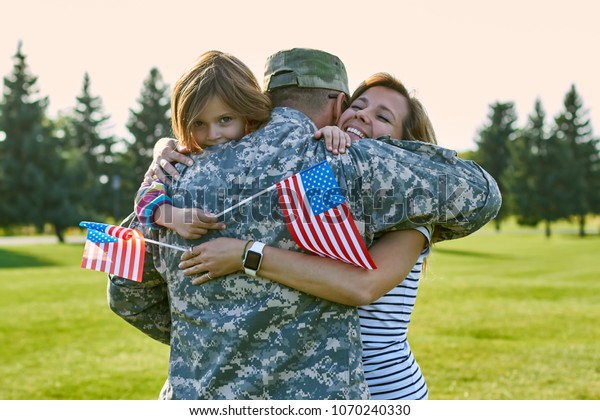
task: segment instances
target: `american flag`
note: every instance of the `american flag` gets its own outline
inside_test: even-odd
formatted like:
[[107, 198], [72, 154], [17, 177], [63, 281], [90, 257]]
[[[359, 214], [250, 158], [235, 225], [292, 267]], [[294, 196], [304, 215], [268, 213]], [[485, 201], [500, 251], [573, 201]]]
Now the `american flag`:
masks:
[[368, 269], [375, 269], [376, 267], [368, 252], [352, 218], [351, 214], [331, 169], [325, 160], [278, 183], [277, 187], [279, 198], [287, 225], [296, 243], [301, 247], [318, 255], [340, 260]]
[[105, 272], [141, 283], [144, 265], [145, 245], [144, 237], [139, 231], [112, 225], [92, 222], [81, 222], [80, 226], [88, 228], [87, 237], [81, 267], [88, 269]]

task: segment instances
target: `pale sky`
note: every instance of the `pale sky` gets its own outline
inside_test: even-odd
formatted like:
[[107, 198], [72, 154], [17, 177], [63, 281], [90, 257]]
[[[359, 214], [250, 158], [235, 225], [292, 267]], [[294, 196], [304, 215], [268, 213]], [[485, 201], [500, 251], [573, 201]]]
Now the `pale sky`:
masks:
[[81, 91], [84, 72], [90, 73], [92, 94], [102, 98], [105, 112], [111, 116], [112, 133], [129, 137], [125, 127], [130, 108], [136, 108], [143, 81], [153, 66], [158, 67], [170, 87], [202, 52], [215, 49], [234, 54], [252, 69], [261, 83], [265, 58], [278, 50], [296, 47], [318, 48], [338, 55], [347, 66], [351, 91], [365, 78], [378, 71], [387, 71], [400, 79], [422, 100], [433, 122], [441, 145], [458, 151], [473, 149], [477, 130], [485, 123], [490, 104], [496, 101], [514, 101], [521, 126], [532, 111], [535, 99], [540, 96], [549, 120], [562, 109], [562, 101], [571, 84], [575, 84], [589, 113], [596, 136], [600, 135], [600, 4], [594, 0], [513, 0], [495, 1], [473, 0], [392, 0], [386, 1], [322, 0], [304, 0], [296, 2], [257, 0], [204, 1], [200, 0], [134, 1], [0, 0], [0, 76], [4, 77], [12, 71], [14, 54], [20, 40], [42, 95], [50, 97], [50, 117], [74, 107], [76, 97]]

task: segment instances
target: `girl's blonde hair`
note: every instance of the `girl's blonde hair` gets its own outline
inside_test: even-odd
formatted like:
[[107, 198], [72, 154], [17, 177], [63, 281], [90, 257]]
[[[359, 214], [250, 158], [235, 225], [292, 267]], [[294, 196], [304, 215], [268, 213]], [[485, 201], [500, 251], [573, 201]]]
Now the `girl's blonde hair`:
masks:
[[416, 140], [430, 143], [437, 144], [437, 141], [434, 129], [423, 105], [418, 99], [410, 95], [404, 85], [397, 79], [387, 73], [381, 72], [373, 75], [361, 83], [351, 96], [350, 104], [367, 90], [376, 86], [382, 86], [393, 90], [399, 93], [407, 99], [409, 106], [409, 112], [403, 122], [403, 131], [401, 140]]
[[172, 128], [174, 134], [182, 144], [192, 151], [198, 151], [202, 149], [192, 137], [192, 127], [195, 120], [211, 99], [215, 97], [220, 100], [235, 113], [246, 120], [246, 133], [253, 131], [268, 120], [272, 108], [270, 99], [262, 91], [256, 78], [248, 67], [242, 62], [232, 55], [213, 50], [202, 54], [191, 68], [181, 76], [175, 85], [171, 100]]

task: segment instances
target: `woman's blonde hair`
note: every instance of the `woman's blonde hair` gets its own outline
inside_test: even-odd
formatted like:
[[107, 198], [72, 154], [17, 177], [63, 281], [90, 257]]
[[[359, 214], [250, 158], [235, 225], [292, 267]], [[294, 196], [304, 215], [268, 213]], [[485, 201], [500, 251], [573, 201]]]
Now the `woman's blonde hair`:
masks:
[[409, 111], [403, 122], [403, 127], [402, 140], [416, 140], [430, 143], [437, 144], [435, 132], [425, 109], [421, 102], [415, 97], [410, 95], [404, 85], [397, 79], [387, 73], [381, 72], [373, 75], [362, 82], [354, 92], [350, 100], [350, 104], [367, 90], [376, 86], [382, 86], [393, 90], [399, 93], [407, 99], [409, 106]]
[[195, 120], [211, 99], [215, 97], [220, 100], [235, 113], [246, 120], [246, 132], [251, 132], [268, 120], [272, 108], [270, 99], [262, 91], [256, 78], [248, 67], [242, 62], [232, 55], [213, 50], [202, 54], [191, 68], [181, 76], [175, 85], [171, 100], [172, 128], [174, 134], [182, 144], [192, 151], [198, 151], [202, 149], [192, 137], [192, 127]]

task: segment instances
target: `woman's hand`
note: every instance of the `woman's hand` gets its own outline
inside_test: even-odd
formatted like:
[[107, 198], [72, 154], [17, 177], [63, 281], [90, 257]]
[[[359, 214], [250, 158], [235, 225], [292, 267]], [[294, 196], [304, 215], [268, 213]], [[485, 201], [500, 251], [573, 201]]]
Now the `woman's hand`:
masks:
[[326, 126], [316, 131], [314, 136], [317, 140], [321, 139], [325, 141], [326, 149], [334, 154], [345, 153], [347, 147], [351, 146], [352, 142], [349, 135], [336, 126]]
[[173, 165], [174, 162], [182, 163], [188, 166], [193, 166], [193, 160], [184, 154], [189, 153], [188, 149], [179, 145], [175, 139], [167, 138], [162, 138], [154, 145], [153, 160], [148, 169], [144, 175], [144, 179], [150, 182], [156, 178], [168, 185], [172, 184], [170, 178], [179, 179], [179, 173]]
[[193, 247], [191, 251], [186, 251], [182, 256], [179, 268], [183, 270], [184, 275], [189, 276], [200, 275], [192, 279], [192, 284], [199, 285], [215, 278], [243, 270], [242, 255], [247, 241], [230, 238], [218, 238]]

